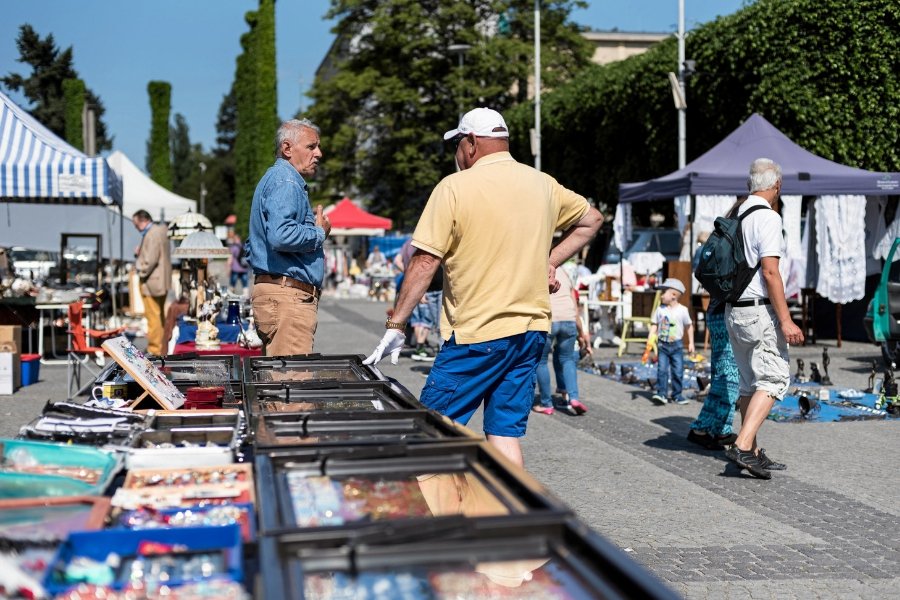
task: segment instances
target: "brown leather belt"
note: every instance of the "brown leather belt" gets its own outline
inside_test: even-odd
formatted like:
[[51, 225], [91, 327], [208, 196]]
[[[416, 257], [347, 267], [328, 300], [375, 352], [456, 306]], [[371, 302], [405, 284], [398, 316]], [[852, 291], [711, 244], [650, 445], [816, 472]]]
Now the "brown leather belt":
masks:
[[278, 276], [267, 274], [255, 274], [254, 279], [254, 283], [269, 283], [298, 289], [314, 295], [317, 300], [321, 294], [321, 289], [316, 287], [309, 283], [303, 282], [287, 276]]

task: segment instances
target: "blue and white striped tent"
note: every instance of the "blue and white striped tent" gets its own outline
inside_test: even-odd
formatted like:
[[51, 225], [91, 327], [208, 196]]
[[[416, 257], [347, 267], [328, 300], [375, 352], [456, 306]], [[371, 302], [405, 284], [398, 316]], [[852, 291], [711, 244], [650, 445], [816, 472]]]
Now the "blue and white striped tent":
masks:
[[66, 143], [18, 106], [7, 96], [0, 91], [0, 202], [66, 204], [115, 204], [121, 206], [122, 198], [122, 183], [103, 158], [87, 156]]

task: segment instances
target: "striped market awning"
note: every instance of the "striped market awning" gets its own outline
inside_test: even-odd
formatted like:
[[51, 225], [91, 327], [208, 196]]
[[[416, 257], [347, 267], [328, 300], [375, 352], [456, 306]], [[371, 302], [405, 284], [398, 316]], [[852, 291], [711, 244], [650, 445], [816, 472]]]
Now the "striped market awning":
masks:
[[122, 184], [104, 158], [87, 156], [62, 140], [12, 101], [8, 96], [0, 92], [0, 202], [63, 204], [122, 204]]

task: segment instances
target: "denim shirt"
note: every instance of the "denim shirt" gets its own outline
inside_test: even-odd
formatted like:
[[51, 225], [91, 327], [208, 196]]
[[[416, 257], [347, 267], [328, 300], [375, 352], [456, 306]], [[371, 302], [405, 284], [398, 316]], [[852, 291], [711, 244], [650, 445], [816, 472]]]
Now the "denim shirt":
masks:
[[321, 288], [324, 276], [324, 229], [315, 225], [315, 215], [308, 198], [307, 185], [301, 175], [284, 158], [278, 158], [272, 167], [268, 169], [256, 188], [252, 202], [249, 227], [248, 258], [254, 274], [284, 275]]

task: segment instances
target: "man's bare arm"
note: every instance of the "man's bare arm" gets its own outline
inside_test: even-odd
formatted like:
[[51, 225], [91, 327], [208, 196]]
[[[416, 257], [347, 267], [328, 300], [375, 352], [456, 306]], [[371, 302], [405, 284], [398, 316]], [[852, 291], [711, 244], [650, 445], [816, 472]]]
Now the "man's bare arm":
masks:
[[561, 241], [550, 252], [550, 265], [557, 268], [588, 243], [596, 234], [603, 222], [603, 215], [595, 208], [591, 207], [583, 217], [574, 225], [564, 232]]
[[784, 284], [778, 266], [780, 257], [761, 257], [760, 262], [760, 271], [767, 287], [768, 297], [775, 312], [786, 340], [790, 344], [799, 344], [803, 342], [804, 337], [801, 331], [792, 321], [784, 292]]
[[425, 293], [433, 277], [442, 262], [440, 258], [418, 248], [406, 267], [400, 293], [391, 320], [395, 322], [407, 322], [413, 310]]

